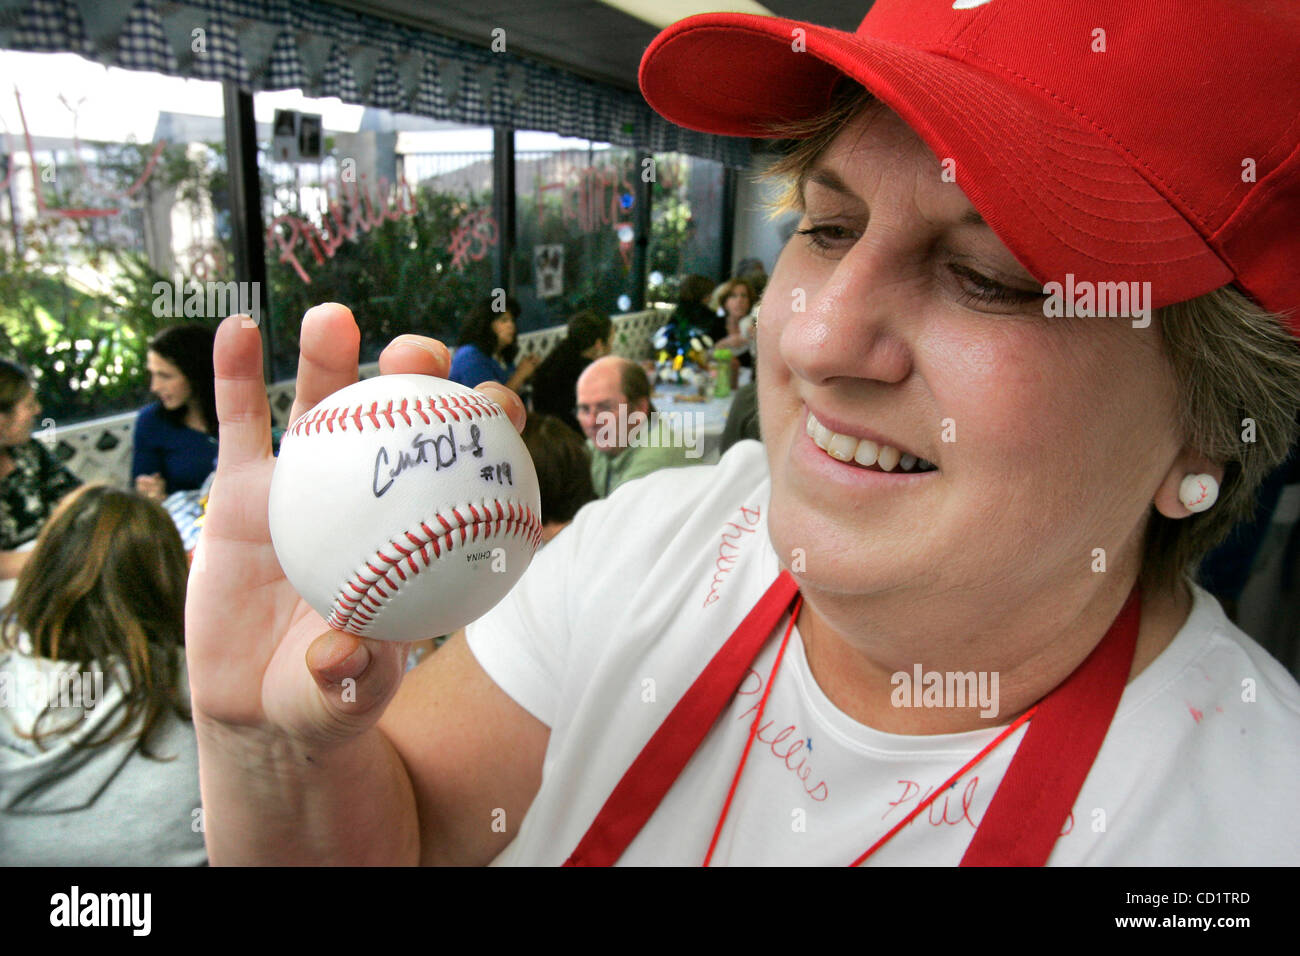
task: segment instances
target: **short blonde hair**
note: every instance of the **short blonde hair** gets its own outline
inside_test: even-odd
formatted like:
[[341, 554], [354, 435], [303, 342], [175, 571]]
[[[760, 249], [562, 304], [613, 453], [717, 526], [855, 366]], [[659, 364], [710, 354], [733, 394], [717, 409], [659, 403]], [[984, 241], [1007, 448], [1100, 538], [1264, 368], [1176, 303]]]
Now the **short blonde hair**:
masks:
[[[1238, 523], [1253, 518], [1257, 492], [1266, 477], [1286, 460], [1300, 432], [1300, 343], [1286, 328], [1284, 317], [1260, 308], [1235, 287], [1225, 286], [1197, 298], [1156, 309], [1154, 315], [1162, 336], [1162, 350], [1177, 383], [1181, 420], [1177, 423], [1182, 442], [1226, 468], [1217, 503], [1209, 510], [1183, 519], [1169, 519], [1151, 507], [1143, 547], [1140, 583], [1147, 589], [1171, 590], [1184, 575], [1193, 575], [1201, 561]], [[767, 166], [760, 176], [784, 187], [770, 207], [773, 216], [802, 209], [803, 178], [844, 127], [879, 102], [861, 86], [845, 81], [838, 87], [826, 111], [816, 117], [770, 131], [788, 141], [781, 155]]]

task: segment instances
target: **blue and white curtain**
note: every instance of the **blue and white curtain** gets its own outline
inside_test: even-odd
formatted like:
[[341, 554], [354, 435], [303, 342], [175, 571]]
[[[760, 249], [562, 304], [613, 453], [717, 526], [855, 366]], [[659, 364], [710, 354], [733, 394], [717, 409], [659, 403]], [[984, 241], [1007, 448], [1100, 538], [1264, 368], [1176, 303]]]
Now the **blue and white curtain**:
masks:
[[545, 131], [656, 151], [678, 151], [742, 167], [749, 163], [750, 147], [747, 141], [699, 134], [670, 124], [652, 111], [638, 94], [609, 87], [509, 53], [491, 53], [489, 35], [480, 47], [324, 4], [292, 0], [213, 0], [109, 2], [102, 0], [0, 0], [0, 48], [43, 52], [74, 52], [108, 65], [202, 79], [232, 81], [252, 91], [298, 88], [313, 96], [335, 96], [347, 102], [473, 125], [501, 125]]

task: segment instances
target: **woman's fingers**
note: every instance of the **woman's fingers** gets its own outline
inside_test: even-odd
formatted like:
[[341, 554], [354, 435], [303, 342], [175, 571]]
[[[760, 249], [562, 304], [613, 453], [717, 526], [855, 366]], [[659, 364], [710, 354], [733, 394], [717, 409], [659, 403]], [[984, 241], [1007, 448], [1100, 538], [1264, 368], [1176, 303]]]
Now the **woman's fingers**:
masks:
[[262, 368], [262, 346], [258, 328], [243, 328], [244, 317], [236, 315], [223, 320], [216, 334], [213, 358], [217, 414], [219, 426], [218, 470], [226, 472], [269, 455], [271, 420]]
[[450, 355], [445, 345], [436, 339], [413, 334], [397, 336], [384, 350], [379, 357], [379, 367], [381, 374], [422, 374], [446, 379], [450, 367]]
[[308, 310], [304, 317], [300, 334], [300, 353], [294, 401], [289, 420], [293, 422], [302, 414], [333, 393], [357, 381], [360, 337], [359, 329], [350, 310], [338, 303], [325, 303]]
[[476, 389], [494, 401], [505, 410], [516, 430], [522, 432], [526, 421], [526, 411], [522, 401], [515, 392], [496, 382], [489, 381], [478, 385]]

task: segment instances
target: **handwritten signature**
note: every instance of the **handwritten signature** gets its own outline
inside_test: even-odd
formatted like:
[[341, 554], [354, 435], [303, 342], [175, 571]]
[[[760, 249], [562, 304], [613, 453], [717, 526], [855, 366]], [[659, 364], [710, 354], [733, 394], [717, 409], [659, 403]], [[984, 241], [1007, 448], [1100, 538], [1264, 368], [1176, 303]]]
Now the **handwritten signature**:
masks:
[[[468, 451], [475, 457], [482, 457], [484, 451], [480, 443], [481, 431], [477, 424], [469, 425], [470, 439], [469, 444], [457, 445], [453, 424], [448, 424], [446, 434], [427, 438], [421, 433], [417, 433], [410, 442], [410, 450], [400, 447], [394, 449], [391, 457], [388, 449], [381, 446], [376, 454], [373, 475], [372, 489], [375, 497], [381, 497], [390, 489], [401, 474], [418, 465], [432, 463], [436, 472], [452, 466], [457, 462], [459, 451]], [[386, 476], [388, 480], [381, 485], [381, 476]], [[395, 457], [396, 464], [388, 467]]]

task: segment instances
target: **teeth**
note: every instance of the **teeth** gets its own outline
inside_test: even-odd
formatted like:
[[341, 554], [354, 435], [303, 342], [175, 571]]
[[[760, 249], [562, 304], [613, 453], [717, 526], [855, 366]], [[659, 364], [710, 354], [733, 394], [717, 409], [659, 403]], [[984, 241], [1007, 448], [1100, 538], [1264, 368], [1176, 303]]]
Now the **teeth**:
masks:
[[853, 460], [858, 443], [858, 440], [846, 435], [834, 434], [825, 448], [827, 453], [838, 460], [847, 462]]
[[894, 447], [880, 444], [868, 439], [859, 440], [850, 436], [834, 433], [819, 422], [809, 413], [806, 424], [806, 431], [816, 445], [841, 462], [853, 461], [864, 467], [875, 465], [887, 472], [891, 472], [896, 468], [903, 472], [933, 470], [933, 464], [909, 453], [904, 453]]

